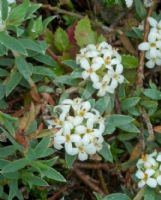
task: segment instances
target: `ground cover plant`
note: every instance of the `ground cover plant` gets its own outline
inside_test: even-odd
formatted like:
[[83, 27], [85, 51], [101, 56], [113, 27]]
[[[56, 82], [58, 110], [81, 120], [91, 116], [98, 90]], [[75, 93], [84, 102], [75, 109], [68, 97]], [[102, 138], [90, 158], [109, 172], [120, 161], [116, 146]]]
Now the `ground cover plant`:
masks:
[[161, 4], [159, 0], [70, 0], [0, 0], [0, 7], [0, 199], [5, 200], [27, 199], [34, 200], [161, 200], [161, 195], [161, 94], [161, 17], [160, 8]]

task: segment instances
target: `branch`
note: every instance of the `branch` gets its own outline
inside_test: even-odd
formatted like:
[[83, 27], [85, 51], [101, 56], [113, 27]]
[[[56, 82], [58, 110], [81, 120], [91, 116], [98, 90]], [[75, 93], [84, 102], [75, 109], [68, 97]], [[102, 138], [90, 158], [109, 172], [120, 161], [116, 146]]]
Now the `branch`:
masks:
[[[137, 79], [136, 83], [137, 87], [143, 87], [144, 73], [144, 64], [145, 54], [142, 50], [139, 54], [139, 66], [137, 72]], [[146, 42], [147, 40], [150, 28], [149, 22], [148, 21], [148, 17], [150, 17], [153, 11], [154, 5], [154, 3], [148, 10], [148, 11], [144, 24], [144, 40], [142, 41]]]
[[95, 183], [91, 182], [91, 179], [89, 175], [87, 175], [84, 173], [79, 169], [77, 168], [79, 167], [74, 166], [73, 170], [80, 180], [86, 185], [94, 191], [100, 193], [102, 195], [104, 195], [104, 193]]

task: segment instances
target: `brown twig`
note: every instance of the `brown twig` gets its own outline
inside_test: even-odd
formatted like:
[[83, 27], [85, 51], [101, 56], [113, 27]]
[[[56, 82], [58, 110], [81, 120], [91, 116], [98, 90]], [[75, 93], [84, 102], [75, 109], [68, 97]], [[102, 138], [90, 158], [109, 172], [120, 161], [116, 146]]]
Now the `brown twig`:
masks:
[[58, 200], [58, 196], [59, 198], [61, 194], [62, 195], [69, 187], [70, 186], [66, 185], [61, 188], [49, 198], [47, 199], [50, 200]]
[[100, 181], [100, 183], [104, 192], [106, 195], [109, 194], [109, 193], [106, 182], [105, 181], [103, 174], [101, 169], [98, 169], [97, 172], [98, 172], [98, 176]]
[[101, 169], [106, 170], [106, 171], [110, 169], [109, 165], [106, 163], [84, 163], [76, 162], [74, 165], [79, 168], [88, 169]]
[[149, 117], [145, 109], [143, 108], [139, 109], [141, 110], [142, 116], [145, 123], [148, 129], [149, 136], [148, 136], [147, 140], [149, 141], [153, 141], [155, 137], [154, 134], [153, 126], [152, 125]]
[[[144, 64], [145, 54], [142, 50], [139, 54], [139, 66], [137, 72], [137, 77], [136, 86], [139, 87], [143, 87], [144, 73]], [[153, 11], [154, 5], [152, 6], [148, 9], [148, 11], [144, 24], [144, 40], [142, 41], [146, 42], [147, 40], [150, 28], [149, 22], [148, 21], [148, 17], [150, 17]]]
[[90, 188], [93, 189], [91, 190], [99, 193], [103, 195], [104, 195], [104, 193], [96, 184], [92, 182], [90, 176], [85, 174], [85, 173], [81, 171], [78, 167], [74, 166], [73, 170], [74, 172], [81, 181]]

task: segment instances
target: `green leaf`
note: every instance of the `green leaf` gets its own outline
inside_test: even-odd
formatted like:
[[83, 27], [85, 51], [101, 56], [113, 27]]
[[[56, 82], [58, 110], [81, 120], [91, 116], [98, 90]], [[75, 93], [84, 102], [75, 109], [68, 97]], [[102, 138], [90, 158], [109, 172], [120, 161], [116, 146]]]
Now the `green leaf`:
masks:
[[6, 19], [8, 15], [8, 1], [6, 0], [2, 0], [0, 6], [1, 13], [2, 17], [2, 20], [6, 20]]
[[59, 27], [56, 31], [54, 35], [54, 44], [59, 51], [62, 52], [66, 51], [69, 47], [69, 41], [67, 33], [61, 28]]
[[74, 70], [79, 67], [77, 66], [79, 65], [77, 65], [75, 60], [64, 60], [63, 63], [68, 66], [72, 69]]
[[0, 99], [3, 99], [5, 95], [5, 85], [1, 84], [0, 85]]
[[95, 90], [90, 82], [88, 82], [85, 87], [86, 88], [83, 88], [81, 96], [83, 99], [88, 99], [92, 96], [95, 91]]
[[18, 188], [18, 181], [16, 180], [12, 180], [9, 185], [9, 193], [8, 200], [12, 200], [15, 198], [13, 197], [17, 197], [19, 200], [23, 200], [24, 199], [19, 189]]
[[144, 95], [154, 100], [161, 100], [161, 92], [159, 90], [155, 89], [145, 89], [143, 93], [144, 93]]
[[129, 124], [121, 125], [117, 127], [127, 132], [134, 133], [140, 133], [140, 131], [134, 124], [130, 123]]
[[50, 167], [48, 167], [48, 169], [44, 172], [45, 176], [51, 179], [62, 182], [66, 182], [65, 178], [60, 174], [61, 173], [56, 170]]
[[94, 192], [94, 196], [95, 195], [97, 200], [102, 200], [104, 198], [98, 193]]
[[72, 168], [72, 166], [77, 157], [78, 156], [72, 156], [66, 153], [65, 154], [65, 158], [66, 164], [68, 168]]
[[6, 157], [14, 154], [16, 150], [14, 146], [15, 145], [9, 145], [5, 147], [0, 147], [0, 156], [1, 158], [5, 158]]
[[140, 97], [129, 97], [131, 98], [127, 98], [121, 102], [121, 108], [124, 110], [128, 110], [128, 109], [133, 107], [137, 105], [140, 100]]
[[125, 69], [127, 68], [128, 69], [134, 69], [138, 67], [138, 58], [132, 55], [124, 54], [122, 56], [122, 63]]
[[9, 75], [7, 74], [9, 74], [7, 70], [0, 68], [0, 77], [5, 77]]
[[24, 158], [17, 160], [11, 162], [2, 169], [2, 173], [6, 173], [13, 172], [17, 171], [23, 168], [27, 165], [28, 165], [30, 161]]
[[9, 17], [7, 19], [7, 25], [20, 25], [24, 20], [29, 7], [29, 0], [24, 0], [23, 3], [16, 6], [12, 9], [11, 10], [10, 14], [9, 12]]
[[44, 137], [37, 145], [34, 150], [35, 154], [36, 154], [37, 158], [41, 157], [41, 156], [47, 149], [50, 141], [50, 137]]
[[141, 0], [134, 0], [135, 8], [137, 14], [140, 19], [144, 19], [146, 15], [146, 10]]
[[103, 198], [103, 200], [130, 200], [130, 199], [126, 194], [118, 193], [113, 193], [115, 194], [111, 194]]
[[10, 74], [10, 76], [5, 84], [6, 86], [6, 96], [8, 96], [20, 82], [22, 78], [21, 74], [18, 72], [14, 72]]
[[24, 38], [26, 39], [22, 38], [24, 39], [20, 38], [19, 39], [19, 40], [24, 47], [29, 50], [31, 50], [38, 53], [45, 54], [45, 50], [47, 49], [42, 49], [40, 45], [33, 40], [32, 39], [28, 39]]
[[155, 190], [147, 186], [144, 191], [144, 200], [156, 200], [155, 195]]
[[33, 74], [45, 76], [47, 76], [51, 78], [55, 78], [54, 72], [50, 69], [46, 67], [40, 66], [34, 66], [33, 70]]
[[27, 53], [24, 47], [19, 41], [20, 40], [15, 39], [15, 38], [10, 36], [6, 33], [4, 32], [0, 32], [0, 43], [9, 49], [13, 51], [15, 51], [21, 54], [26, 55], [27, 55]]
[[106, 111], [106, 110], [110, 105], [111, 107], [111, 97], [108, 95], [105, 96], [101, 98], [97, 101], [96, 100], [95, 107], [98, 111], [100, 111], [101, 114]]
[[87, 16], [85, 17], [78, 22], [75, 29], [75, 38], [77, 42], [77, 44], [81, 47], [88, 44], [94, 44], [96, 43], [96, 39], [95, 34], [92, 30], [91, 28], [91, 24], [89, 19]]
[[110, 150], [110, 146], [105, 142], [104, 141], [102, 149], [99, 151], [99, 154], [107, 161], [113, 162], [111, 161], [113, 161], [113, 157]]
[[108, 123], [113, 124], [113, 126], [117, 127], [127, 124], [132, 123], [130, 122], [134, 121], [134, 118], [130, 117], [132, 116], [124, 115], [120, 115], [114, 114], [110, 116], [107, 118], [107, 125]]
[[44, 64], [46, 64], [53, 67], [58, 67], [58, 66], [57, 62], [50, 57], [51, 56], [45, 55], [37, 54], [39, 55], [35, 55], [33, 58], [38, 61]]
[[17, 68], [24, 78], [25, 78], [28, 82], [30, 78], [32, 74], [32, 73], [29, 67], [29, 65], [26, 61], [22, 56], [18, 56], [17, 58], [16, 56], [15, 63], [17, 67]]

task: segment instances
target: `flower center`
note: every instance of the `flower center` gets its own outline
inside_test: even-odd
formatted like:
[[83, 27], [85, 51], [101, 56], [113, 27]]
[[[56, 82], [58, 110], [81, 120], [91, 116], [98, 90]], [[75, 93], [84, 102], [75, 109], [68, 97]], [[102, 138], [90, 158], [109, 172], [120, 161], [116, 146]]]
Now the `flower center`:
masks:
[[145, 172], [143, 180], [146, 181], [147, 181], [148, 177], [148, 173], [147, 175]]
[[151, 46], [152, 47], [156, 47], [156, 43], [151, 43], [150, 47]]
[[107, 65], [111, 63], [111, 58], [109, 57], [108, 56], [105, 60], [105, 64], [107, 64]]
[[67, 143], [70, 142], [71, 139], [70, 134], [67, 134], [66, 137], [66, 141]]
[[83, 146], [79, 146], [79, 151], [82, 153], [86, 152], [85, 151]]
[[113, 78], [117, 80], [118, 80], [119, 77], [117, 73], [114, 73]]

